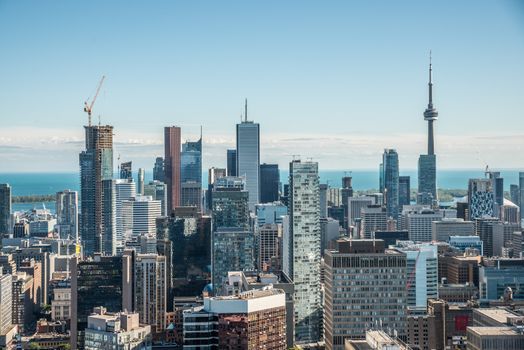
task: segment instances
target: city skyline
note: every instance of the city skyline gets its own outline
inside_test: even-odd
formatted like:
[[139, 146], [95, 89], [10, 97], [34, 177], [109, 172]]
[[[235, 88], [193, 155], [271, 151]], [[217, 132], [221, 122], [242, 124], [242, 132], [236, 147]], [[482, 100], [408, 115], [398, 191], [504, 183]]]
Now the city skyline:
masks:
[[[240, 120], [245, 96], [250, 100], [250, 118], [260, 123], [261, 162], [276, 163], [283, 169], [294, 154], [311, 157], [324, 169], [374, 169], [384, 148], [397, 148], [401, 169], [417, 169], [417, 157], [425, 150], [426, 129], [423, 114], [427, 101], [427, 69], [429, 49], [433, 50], [435, 101], [441, 116], [435, 131], [439, 169], [466, 168], [517, 168], [521, 166], [512, 154], [521, 152], [524, 132], [518, 128], [522, 87], [524, 46], [520, 38], [524, 28], [519, 21], [524, 13], [516, 2], [497, 3], [481, 2], [469, 3], [455, 4], [451, 12], [448, 5], [431, 6], [431, 14], [446, 17], [449, 26], [445, 28], [422, 21], [431, 5], [406, 2], [396, 5], [382, 4], [392, 15], [359, 5], [339, 3], [319, 8], [311, 4], [258, 7], [254, 4], [243, 6], [207, 4], [207, 12], [195, 5], [160, 3], [152, 8], [135, 4], [122, 9], [117, 2], [100, 7], [98, 12], [69, 4], [63, 7], [0, 3], [0, 30], [14, 35], [0, 37], [0, 44], [7, 49], [0, 63], [5, 85], [10, 87], [0, 98], [0, 161], [11, 171], [74, 171], [87, 119], [82, 111], [83, 101], [94, 94], [97, 82], [104, 73], [107, 77], [93, 112], [93, 123], [112, 124], [115, 129], [115, 153], [143, 168], [150, 169], [156, 156], [162, 155], [162, 128], [166, 125], [179, 125], [183, 128], [182, 141], [195, 138], [203, 124], [203, 168], [226, 164], [226, 150], [235, 144], [234, 125]], [[95, 17], [93, 26], [83, 27], [79, 15]], [[132, 25], [143, 10], [143, 21]], [[34, 86], [36, 93], [26, 91], [25, 86]], [[494, 118], [503, 118], [505, 123], [493, 123]], [[272, 25], [267, 27], [260, 19], [268, 19]], [[39, 9], [50, 15], [41, 17]], [[144, 51], [133, 49], [138, 44]], [[56, 128], [45, 121], [51, 119]]]

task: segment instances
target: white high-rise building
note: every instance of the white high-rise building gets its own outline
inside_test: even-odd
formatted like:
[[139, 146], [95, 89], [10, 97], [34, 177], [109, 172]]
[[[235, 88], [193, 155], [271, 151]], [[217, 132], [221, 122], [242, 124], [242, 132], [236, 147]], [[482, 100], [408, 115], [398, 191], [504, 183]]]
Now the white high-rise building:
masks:
[[407, 297], [407, 303], [408, 309], [422, 311], [426, 310], [428, 299], [438, 299], [438, 257], [437, 246], [430, 243], [415, 244], [411, 241], [397, 241], [397, 245], [392, 247], [406, 254], [407, 258], [407, 275], [406, 288], [408, 292]]
[[116, 233], [117, 247], [122, 247], [125, 234], [124, 225], [125, 218], [124, 217], [123, 205], [123, 201], [129, 200], [136, 197], [136, 185], [132, 179], [116, 179], [115, 182], [115, 190], [116, 194], [115, 199], [116, 221]]
[[78, 195], [77, 191], [65, 190], [63, 191], [57, 192], [56, 199], [57, 228], [61, 239], [69, 239], [78, 240]]
[[157, 200], [153, 200], [151, 196], [136, 196], [135, 198], [127, 201], [128, 202], [132, 202], [132, 232], [133, 236], [138, 236], [143, 234], [156, 236], [156, 218], [161, 217], [161, 201]]
[[285, 237], [290, 241], [283, 244], [290, 250], [285, 256], [290, 260], [284, 264], [288, 269], [288, 276], [293, 280], [295, 288], [294, 300], [295, 304], [295, 340], [299, 343], [317, 342], [320, 338], [321, 322], [322, 314], [320, 280], [320, 246], [321, 242], [318, 163], [309, 161], [303, 162], [294, 159], [290, 164], [289, 181], [289, 231]]
[[254, 211], [255, 205], [259, 203], [260, 175], [260, 131], [259, 124], [247, 120], [247, 100], [246, 103], [245, 120], [236, 125], [237, 168], [238, 176], [245, 178], [246, 184], [246, 189], [249, 193], [249, 207], [250, 211]]
[[426, 209], [414, 211], [406, 214], [406, 218], [407, 228], [410, 240], [416, 242], [430, 242], [432, 239], [432, 224], [434, 221], [438, 221], [442, 220], [443, 216], [443, 212], [438, 210]]

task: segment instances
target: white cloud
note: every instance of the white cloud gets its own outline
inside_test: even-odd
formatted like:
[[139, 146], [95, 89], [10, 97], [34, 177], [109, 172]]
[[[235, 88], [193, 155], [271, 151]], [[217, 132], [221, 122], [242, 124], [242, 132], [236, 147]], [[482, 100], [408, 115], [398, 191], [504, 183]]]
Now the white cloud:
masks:
[[[426, 139], [424, 134], [399, 134], [381, 135], [359, 134], [307, 134], [277, 133], [279, 134], [261, 134], [261, 162], [276, 163], [285, 168], [294, 155], [299, 155], [303, 158], [311, 158], [319, 163], [322, 169], [377, 169], [384, 148], [396, 148], [399, 153], [401, 169], [416, 169], [418, 155], [424, 152], [426, 147]], [[83, 148], [83, 129], [22, 128], [17, 127], [0, 129], [0, 172], [9, 171], [78, 171], [78, 154]], [[436, 146], [439, 168], [483, 168], [487, 163], [493, 168], [520, 168], [524, 166], [522, 157], [524, 134], [514, 134], [510, 135], [483, 135], [473, 136], [437, 135]], [[115, 166], [119, 154], [122, 160], [133, 160], [136, 167], [152, 168], [155, 157], [163, 155], [163, 138], [162, 129], [157, 133], [115, 130]], [[225, 166], [227, 149], [235, 146], [234, 130], [230, 135], [208, 132], [204, 133], [204, 168], [212, 166]], [[183, 135], [185, 139], [196, 139], [199, 134]]]

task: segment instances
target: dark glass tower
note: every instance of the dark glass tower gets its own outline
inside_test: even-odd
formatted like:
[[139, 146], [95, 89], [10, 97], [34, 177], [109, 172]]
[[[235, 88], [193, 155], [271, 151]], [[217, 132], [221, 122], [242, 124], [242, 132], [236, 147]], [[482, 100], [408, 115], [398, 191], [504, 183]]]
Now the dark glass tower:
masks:
[[399, 176], [399, 212], [400, 214], [404, 205], [410, 205], [410, 176]]
[[237, 173], [237, 159], [236, 161], [237, 156], [236, 149], [228, 149], [227, 152], [227, 176], [238, 176]]
[[399, 166], [398, 153], [393, 149], [385, 149], [383, 156], [383, 174], [384, 188], [383, 192], [386, 205], [386, 209], [387, 217], [391, 217], [394, 219], [398, 219], [399, 209]]
[[80, 227], [81, 238], [84, 250], [84, 255], [89, 256], [96, 252], [102, 252], [101, 245], [104, 229], [104, 196], [103, 181], [112, 179], [113, 173], [113, 126], [85, 126], [86, 138], [86, 150], [80, 153], [79, 157], [80, 167], [80, 190], [81, 204]]
[[153, 180], [164, 182], [164, 158], [160, 157], [157, 157], [155, 161], [154, 167], [153, 170]]
[[202, 187], [202, 137], [197, 141], [187, 141], [182, 145], [181, 162], [181, 206], [195, 206], [200, 208]]
[[132, 162], [130, 161], [128, 162], [124, 162], [120, 164], [120, 179], [132, 179]]
[[278, 164], [267, 164], [265, 163], [260, 165], [260, 203], [270, 203], [279, 200], [279, 185], [280, 181]]
[[429, 89], [429, 99], [428, 106], [424, 113], [424, 118], [428, 123], [428, 150], [426, 155], [420, 155], [418, 165], [418, 189], [417, 204], [436, 205], [438, 198], [437, 199], [436, 176], [436, 156], [434, 150], [434, 135], [433, 122], [438, 119], [438, 111], [434, 108], [432, 98], [432, 89], [433, 85], [432, 80], [432, 69], [431, 56], [430, 54], [429, 77], [429, 81], [428, 85]]
[[9, 184], [0, 184], [0, 234], [4, 234], [9, 233], [9, 228], [11, 209], [11, 189]]

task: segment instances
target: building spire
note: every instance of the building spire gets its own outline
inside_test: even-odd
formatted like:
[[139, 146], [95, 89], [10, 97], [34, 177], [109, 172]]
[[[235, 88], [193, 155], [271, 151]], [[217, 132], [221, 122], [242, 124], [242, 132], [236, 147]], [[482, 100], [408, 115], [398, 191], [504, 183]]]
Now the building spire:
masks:
[[247, 98], [245, 98], [245, 115], [244, 113], [245, 118], [245, 122], [247, 122]]
[[432, 85], [433, 87], [432, 80], [432, 53], [430, 49], [429, 58], [429, 84], [428, 82], [429, 90], [429, 98], [428, 107], [430, 110], [433, 106], [432, 99]]

